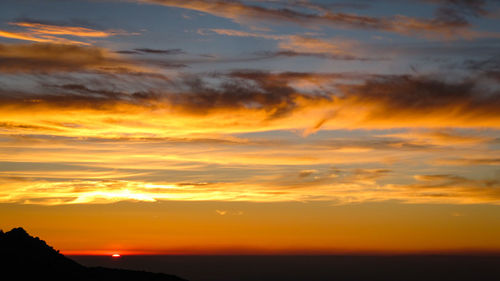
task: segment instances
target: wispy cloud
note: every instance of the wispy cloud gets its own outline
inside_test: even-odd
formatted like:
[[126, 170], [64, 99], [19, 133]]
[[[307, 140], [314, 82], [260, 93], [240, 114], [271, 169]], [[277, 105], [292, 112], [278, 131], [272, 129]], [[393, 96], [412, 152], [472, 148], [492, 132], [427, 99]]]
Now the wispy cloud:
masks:
[[15, 22], [10, 22], [9, 25], [24, 29], [23, 31], [7, 30], [0, 30], [0, 37], [29, 41], [44, 43], [57, 43], [83, 45], [91, 45], [90, 42], [75, 40], [67, 38], [64, 36], [84, 38], [104, 38], [117, 35], [137, 35], [137, 33], [131, 33], [120, 30], [99, 30], [86, 27], [61, 25], [52, 24], [33, 21], [17, 21]]
[[[356, 52], [356, 49], [360, 49], [357, 41], [337, 38], [331, 39], [325, 39], [314, 37], [310, 35], [277, 35], [262, 33], [249, 32], [227, 29], [211, 29], [208, 31], [221, 35], [237, 37], [249, 37], [260, 38], [278, 41], [278, 48], [281, 50], [277, 52], [269, 52], [266, 54], [273, 54], [276, 56], [315, 56], [325, 58], [344, 60], [368, 60], [370, 59], [358, 54], [360, 51]], [[206, 36], [208, 34], [207, 30], [200, 30], [199, 33]]]
[[500, 166], [500, 158], [494, 158], [488, 157], [490, 158], [466, 158], [444, 159], [440, 159], [437, 161], [439, 164], [452, 165], [464, 165], [468, 166], [477, 165], [495, 165]]
[[178, 49], [161, 49], [141, 48], [137, 48], [132, 50], [127, 50], [117, 51], [117, 53], [126, 54], [144, 54], [163, 55], [174, 55], [185, 54], [184, 50]]
[[42, 43], [40, 44], [0, 44], [0, 72], [7, 73], [36, 73], [65, 72], [91, 71], [102, 72], [143, 72], [147, 71], [148, 67], [132, 61], [121, 58], [107, 49], [98, 47], [61, 44]]
[[201, 0], [191, 1], [169, 0], [140, 0], [144, 2], [199, 11], [230, 19], [239, 23], [249, 23], [261, 21], [294, 23], [306, 26], [311, 24], [327, 26], [335, 28], [350, 28], [385, 31], [408, 35], [413, 35], [452, 39], [459, 38], [498, 37], [499, 33], [473, 30], [461, 11], [475, 11], [475, 15], [480, 14], [482, 5], [478, 5], [466, 2], [446, 1], [438, 9], [434, 18], [426, 19], [417, 18], [401, 15], [397, 15], [390, 17], [377, 17], [341, 12], [334, 12], [329, 9], [320, 9], [316, 6], [308, 12], [287, 8], [271, 8], [240, 1], [211, 1]]
[[72, 26], [60, 26], [56, 25], [39, 23], [35, 22], [12, 22], [8, 24], [15, 26], [24, 27], [32, 33], [42, 36], [47, 35], [67, 35], [79, 37], [92, 37], [96, 38], [103, 37], [107, 37], [120, 34], [128, 34], [122, 31], [98, 30], [84, 27]]
[[67, 44], [86, 45], [90, 45], [89, 43], [62, 38], [57, 37], [48, 35], [46, 36], [37, 36], [29, 32], [20, 32], [0, 30], [0, 37], [21, 40], [26, 41], [30, 41], [44, 43], [56, 43]]

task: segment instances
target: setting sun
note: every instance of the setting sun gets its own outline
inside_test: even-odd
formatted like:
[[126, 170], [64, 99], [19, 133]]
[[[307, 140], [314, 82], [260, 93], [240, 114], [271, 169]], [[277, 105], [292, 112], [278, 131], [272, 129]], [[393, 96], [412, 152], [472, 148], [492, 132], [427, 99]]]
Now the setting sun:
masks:
[[115, 258], [119, 258], [122, 256], [119, 254], [113, 254], [112, 257]]

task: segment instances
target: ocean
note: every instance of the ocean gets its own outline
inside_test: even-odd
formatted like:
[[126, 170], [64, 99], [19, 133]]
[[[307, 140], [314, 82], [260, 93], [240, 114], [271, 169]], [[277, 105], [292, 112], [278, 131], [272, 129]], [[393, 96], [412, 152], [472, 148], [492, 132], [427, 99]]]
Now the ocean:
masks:
[[158, 272], [176, 275], [191, 281], [320, 281], [368, 281], [372, 280], [383, 281], [473, 281], [495, 281], [500, 280], [500, 256], [430, 255], [384, 256], [233, 256], [155, 256], [123, 256], [119, 259], [106, 256], [67, 256], [85, 266], [97, 266]]

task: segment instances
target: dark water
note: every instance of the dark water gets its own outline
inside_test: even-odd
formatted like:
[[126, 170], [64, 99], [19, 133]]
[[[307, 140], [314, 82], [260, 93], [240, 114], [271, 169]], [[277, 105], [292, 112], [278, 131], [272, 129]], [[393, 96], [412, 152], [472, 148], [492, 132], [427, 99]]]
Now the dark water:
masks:
[[416, 280], [423, 281], [462, 280], [479, 281], [500, 280], [500, 256], [124, 256], [118, 259], [104, 256], [68, 256], [78, 262], [88, 266], [99, 266], [167, 273], [176, 275], [194, 281], [321, 281], [340, 280], [351, 281], [355, 280], [364, 281], [374, 280], [381, 281], [411, 281]]

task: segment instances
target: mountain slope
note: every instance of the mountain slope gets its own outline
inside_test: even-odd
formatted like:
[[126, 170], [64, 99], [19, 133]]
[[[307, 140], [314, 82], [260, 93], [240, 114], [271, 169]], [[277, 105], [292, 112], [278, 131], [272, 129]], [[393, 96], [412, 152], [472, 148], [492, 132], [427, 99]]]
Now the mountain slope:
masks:
[[139, 271], [103, 268], [101, 267], [85, 267], [66, 257], [48, 245], [37, 237], [32, 237], [23, 228], [15, 228], [5, 233], [0, 230], [0, 279], [7, 278], [3, 280], [25, 280], [33, 278], [47, 280], [120, 280], [142, 280], [147, 281], [151, 280], [160, 281], [185, 281], [185, 280], [172, 275]]

